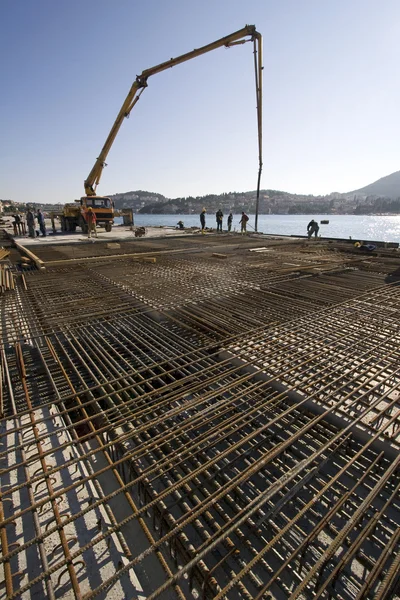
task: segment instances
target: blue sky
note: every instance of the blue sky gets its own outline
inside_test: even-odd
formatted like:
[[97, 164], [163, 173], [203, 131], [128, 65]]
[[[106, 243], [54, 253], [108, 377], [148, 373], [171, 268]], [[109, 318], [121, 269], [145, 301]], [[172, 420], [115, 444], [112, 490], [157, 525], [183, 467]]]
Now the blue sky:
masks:
[[[355, 189], [399, 169], [398, 157], [400, 85], [398, 74], [400, 5], [396, 0], [234, 0], [4, 0], [0, 4], [1, 91], [0, 96], [0, 198], [19, 201], [68, 202], [83, 195], [83, 182], [92, 167], [135, 76], [143, 70], [240, 29], [246, 24], [254, 24], [263, 35], [264, 61], [264, 167], [261, 187], [318, 194]], [[98, 193], [105, 194], [140, 189], [158, 192], [169, 197], [252, 190], [257, 186], [257, 135], [252, 44], [226, 49], [219, 49], [150, 78], [149, 85], [123, 126], [109, 154]]]

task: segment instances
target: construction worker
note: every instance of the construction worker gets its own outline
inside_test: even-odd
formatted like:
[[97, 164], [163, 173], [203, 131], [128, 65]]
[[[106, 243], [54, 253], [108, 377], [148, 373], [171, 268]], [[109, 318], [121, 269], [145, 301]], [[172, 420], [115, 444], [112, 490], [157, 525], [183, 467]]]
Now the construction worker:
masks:
[[92, 230], [94, 233], [94, 235], [97, 239], [96, 221], [97, 221], [95, 212], [93, 211], [92, 207], [88, 207], [87, 211], [85, 216], [88, 227], [88, 238], [91, 238]]
[[29, 237], [35, 238], [35, 222], [34, 215], [31, 209], [28, 209], [27, 213], [26, 214], [27, 225], [28, 227]]
[[376, 249], [376, 245], [372, 244], [367, 244], [362, 241], [358, 242], [357, 241], [354, 245], [355, 248], [359, 248], [360, 250], [365, 251], [371, 252], [375, 250]]
[[229, 233], [231, 230], [232, 223], [233, 217], [233, 215], [231, 211], [230, 213], [227, 220], [228, 230]]
[[26, 216], [23, 212], [20, 216], [20, 226], [22, 231], [22, 235], [26, 235]]
[[312, 219], [307, 226], [307, 231], [308, 239], [310, 239], [311, 238], [313, 233], [315, 234], [315, 238], [319, 237], [318, 236], [319, 226], [317, 222]]
[[206, 221], [205, 220], [206, 210], [204, 207], [200, 214], [200, 220], [202, 233], [204, 233], [205, 225]]
[[21, 225], [20, 227], [21, 220], [19, 215], [17, 214], [15, 215], [13, 215], [14, 220], [13, 222], [13, 226], [14, 236], [21, 235]]
[[246, 233], [247, 223], [249, 219], [249, 217], [244, 213], [246, 212], [242, 212], [242, 216], [239, 222], [241, 225], [241, 233]]
[[46, 235], [46, 232], [45, 219], [43, 214], [40, 209], [38, 209], [37, 216], [38, 223], [40, 231], [41, 232], [43, 237], [47, 236]]
[[221, 209], [219, 209], [216, 213], [217, 231], [222, 233], [222, 226], [223, 218], [223, 214]]

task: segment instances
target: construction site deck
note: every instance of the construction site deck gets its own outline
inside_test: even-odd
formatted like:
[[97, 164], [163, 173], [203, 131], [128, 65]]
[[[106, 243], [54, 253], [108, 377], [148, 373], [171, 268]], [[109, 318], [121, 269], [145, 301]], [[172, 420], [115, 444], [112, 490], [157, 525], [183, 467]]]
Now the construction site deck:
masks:
[[400, 252], [394, 247], [365, 252], [351, 244], [253, 235], [208, 234], [70, 244], [61, 242], [12, 247], [2, 262], [1, 290], [0, 505], [0, 599], [217, 599], [297, 599], [390, 600], [400, 598]]

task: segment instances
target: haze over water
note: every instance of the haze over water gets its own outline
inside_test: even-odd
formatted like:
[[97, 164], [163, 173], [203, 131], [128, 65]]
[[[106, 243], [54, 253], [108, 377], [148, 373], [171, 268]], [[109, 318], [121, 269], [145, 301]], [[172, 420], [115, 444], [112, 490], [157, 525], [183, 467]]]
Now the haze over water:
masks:
[[[281, 235], [306, 235], [308, 222], [313, 218], [319, 223], [320, 227], [319, 234], [323, 237], [335, 237], [346, 240], [350, 237], [355, 241], [360, 240], [365, 241], [370, 240], [400, 243], [400, 215], [392, 216], [345, 215], [259, 215], [258, 222], [258, 232]], [[187, 215], [178, 215], [135, 214], [135, 225], [152, 226], [162, 225], [175, 226], [180, 219], [184, 222], [185, 227], [200, 226], [199, 215], [195, 214]], [[206, 227], [216, 228], [215, 214], [211, 213], [206, 216]], [[232, 230], [240, 230], [240, 215], [234, 215]], [[255, 215], [249, 215], [248, 231], [254, 231]], [[227, 229], [227, 216], [225, 213], [223, 221], [223, 230]], [[321, 220], [329, 220], [329, 224], [325, 225], [320, 224]]]

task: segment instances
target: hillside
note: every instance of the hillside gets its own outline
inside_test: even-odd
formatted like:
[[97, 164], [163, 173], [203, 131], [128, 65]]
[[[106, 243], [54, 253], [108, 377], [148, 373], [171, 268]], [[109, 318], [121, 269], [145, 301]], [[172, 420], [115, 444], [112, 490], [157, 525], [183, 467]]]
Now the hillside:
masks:
[[[135, 212], [146, 214], [187, 214], [200, 213], [203, 207], [207, 207], [207, 211], [215, 211], [220, 208], [227, 212], [232, 211], [238, 213], [242, 211], [254, 212], [256, 204], [256, 191], [236, 192], [217, 194], [210, 194], [195, 197], [191, 196], [170, 199], [158, 193], [138, 190], [129, 192], [111, 195], [117, 209], [133, 208]], [[259, 212], [267, 214], [286, 214], [290, 212], [294, 214], [301, 214], [326, 213], [332, 206], [332, 197], [293, 194], [277, 190], [260, 190]]]
[[368, 196], [370, 195], [395, 199], [400, 197], [400, 170], [387, 176], [383, 177], [372, 183], [362, 188], [348, 193], [350, 194], [362, 194]]
[[[400, 214], [400, 170], [374, 182], [362, 188], [344, 194], [334, 193], [324, 196], [316, 196], [304, 194], [295, 194], [277, 190], [266, 189], [260, 190], [259, 212], [269, 214], [375, 214], [389, 213]], [[225, 212], [231, 210], [238, 213], [244, 210], [250, 212], [255, 212], [256, 196], [256, 191], [234, 192], [193, 197], [168, 198], [159, 193], [136, 190], [112, 195], [117, 209], [133, 208], [135, 212], [159, 214], [183, 214], [200, 212], [204, 205], [210, 211], [215, 211], [222, 208]]]
[[133, 208], [137, 210], [146, 204], [149, 204], [161, 202], [165, 202], [168, 200], [162, 194], [140, 190], [135, 190], [137, 191], [132, 191], [110, 195], [106, 194], [106, 195], [114, 200], [114, 204], [117, 209], [128, 208]]

